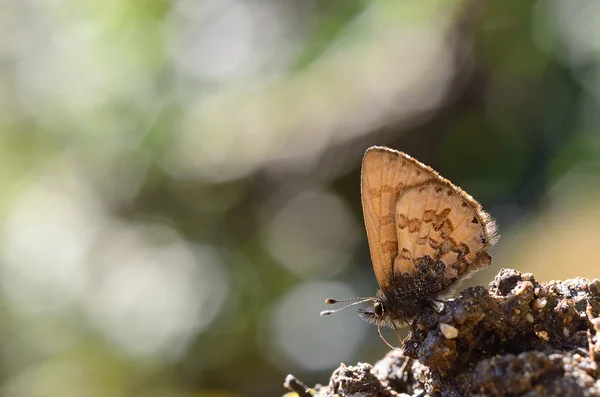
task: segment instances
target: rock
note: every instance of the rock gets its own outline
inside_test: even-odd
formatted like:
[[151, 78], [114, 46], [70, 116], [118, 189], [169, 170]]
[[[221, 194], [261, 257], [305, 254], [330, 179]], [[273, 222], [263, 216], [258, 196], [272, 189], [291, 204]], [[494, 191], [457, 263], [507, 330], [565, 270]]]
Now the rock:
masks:
[[354, 366], [340, 366], [333, 374], [328, 385], [309, 389], [309, 394], [316, 396], [461, 396], [465, 395], [482, 396], [526, 395], [531, 396], [600, 396], [600, 379], [598, 367], [600, 360], [600, 281], [580, 278], [544, 283], [536, 281], [533, 275], [510, 269], [502, 269], [487, 289], [480, 286], [465, 289], [458, 298], [444, 302], [442, 311], [427, 310], [412, 322], [410, 335], [404, 340], [402, 352], [392, 351], [373, 366], [361, 363]]

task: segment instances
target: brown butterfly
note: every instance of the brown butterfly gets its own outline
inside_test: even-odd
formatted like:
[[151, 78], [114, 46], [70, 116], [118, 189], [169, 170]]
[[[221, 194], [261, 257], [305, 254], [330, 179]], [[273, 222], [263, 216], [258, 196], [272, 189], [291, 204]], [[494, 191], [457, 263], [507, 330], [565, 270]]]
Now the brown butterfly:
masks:
[[356, 301], [340, 309], [324, 311], [320, 315], [328, 315], [349, 306], [370, 301], [370, 307], [359, 311], [362, 318], [378, 326], [387, 325], [396, 329], [404, 326], [458, 282], [491, 264], [491, 258], [485, 250], [497, 241], [496, 226], [492, 219], [472, 197], [430, 168], [404, 153], [384, 147], [373, 146], [367, 150], [362, 161], [361, 186], [362, 206], [373, 267], [380, 289], [375, 297], [341, 300], [327, 299], [325, 303]]

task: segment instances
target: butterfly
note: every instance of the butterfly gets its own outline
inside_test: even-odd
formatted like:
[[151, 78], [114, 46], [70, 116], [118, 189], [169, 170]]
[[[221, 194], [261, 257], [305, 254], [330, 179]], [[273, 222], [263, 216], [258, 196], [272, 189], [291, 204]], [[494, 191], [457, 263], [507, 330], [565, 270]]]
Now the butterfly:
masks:
[[374, 146], [369, 148], [363, 157], [361, 175], [361, 190], [362, 206], [373, 269], [379, 286], [376, 296], [343, 300], [327, 299], [325, 303], [355, 302], [339, 309], [323, 311], [320, 315], [328, 315], [352, 305], [370, 301], [369, 307], [359, 310], [360, 316], [365, 320], [378, 326], [390, 326], [396, 329], [405, 326], [459, 282], [491, 264], [491, 258], [486, 249], [498, 240], [495, 222], [471, 196], [427, 166], [404, 153], [385, 147]]

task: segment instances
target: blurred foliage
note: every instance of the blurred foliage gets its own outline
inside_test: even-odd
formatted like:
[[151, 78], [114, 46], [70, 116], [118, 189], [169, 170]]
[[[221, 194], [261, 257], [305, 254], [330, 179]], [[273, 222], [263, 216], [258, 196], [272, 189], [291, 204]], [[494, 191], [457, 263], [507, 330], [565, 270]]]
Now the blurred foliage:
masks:
[[493, 250], [494, 264], [471, 282], [486, 284], [501, 266], [534, 272], [539, 279], [600, 276], [593, 249], [600, 234], [600, 155], [598, 2], [545, 0], [527, 2], [354, 0], [345, 2], [238, 0], [213, 0], [46, 2], [8, 0], [0, 3], [0, 160], [1, 222], [0, 277], [2, 396], [248, 396], [281, 395], [285, 373], [292, 372], [311, 384], [325, 380], [338, 362], [374, 361], [387, 349], [375, 332], [350, 311], [325, 319], [318, 317], [325, 297], [371, 296], [376, 290], [360, 211], [359, 170], [362, 153], [370, 145], [386, 145], [409, 153], [467, 190], [497, 219], [503, 237]]

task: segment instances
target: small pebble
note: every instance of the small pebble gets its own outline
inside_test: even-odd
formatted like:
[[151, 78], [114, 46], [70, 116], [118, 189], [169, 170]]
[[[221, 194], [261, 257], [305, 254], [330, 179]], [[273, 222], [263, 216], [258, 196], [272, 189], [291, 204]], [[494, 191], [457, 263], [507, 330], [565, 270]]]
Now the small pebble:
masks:
[[540, 310], [544, 308], [547, 304], [547, 299], [545, 298], [538, 298], [533, 301], [533, 306], [536, 310]]
[[535, 331], [535, 334], [541, 339], [547, 342], [548, 341], [549, 341], [548, 333], [545, 331]]
[[527, 321], [531, 323], [534, 323], [534, 318], [532, 314], [530, 313], [529, 312], [526, 316]]
[[534, 278], [532, 273], [523, 273], [522, 275], [522, 279], [528, 281], [532, 281]]
[[443, 335], [448, 339], [453, 339], [457, 337], [458, 335], [458, 329], [451, 325], [444, 323], [440, 323], [440, 329]]

